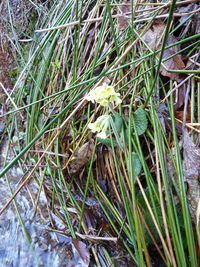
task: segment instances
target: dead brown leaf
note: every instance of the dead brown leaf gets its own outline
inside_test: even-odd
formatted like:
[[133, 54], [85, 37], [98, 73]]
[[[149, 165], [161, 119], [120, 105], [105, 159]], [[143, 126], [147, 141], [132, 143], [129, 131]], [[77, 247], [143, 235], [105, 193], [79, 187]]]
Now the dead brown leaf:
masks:
[[183, 167], [185, 179], [188, 184], [189, 187], [188, 192], [188, 201], [192, 220], [196, 223], [196, 217], [198, 204], [200, 199], [200, 148], [195, 145], [190, 138], [189, 134], [185, 128], [183, 135]]
[[[162, 22], [158, 21], [143, 35], [143, 39], [148, 45], [154, 51], [161, 48], [162, 43], [162, 39], [165, 31], [165, 24]], [[163, 63], [165, 67], [165, 69], [162, 65], [160, 68], [160, 73], [164, 76], [168, 77], [179, 82], [181, 81], [180, 75], [177, 73], [172, 73], [167, 71], [166, 69], [171, 70], [181, 70], [185, 68], [185, 65], [180, 55], [176, 55], [174, 56]], [[175, 46], [165, 50], [163, 56], [163, 60], [171, 56], [179, 51], [179, 46]], [[170, 35], [169, 36], [166, 45], [167, 46], [177, 42], [178, 41], [174, 36]]]
[[[166, 68], [170, 70], [181, 70], [185, 68], [185, 65], [180, 55], [176, 55], [174, 56], [163, 63]], [[164, 76], [168, 77], [179, 82], [181, 81], [180, 76], [178, 73], [172, 73], [168, 72], [165, 68], [161, 66], [160, 71], [160, 73]], [[178, 52], [179, 48], [178, 46], [175, 46], [165, 50], [163, 56], [163, 60], [171, 56], [177, 52]], [[170, 45], [177, 42], [178, 40], [174, 37], [169, 35], [166, 45]]]
[[[179, 18], [180, 23], [184, 23], [188, 18], [190, 14], [190, 12], [197, 10], [199, 8], [199, 4], [195, 3], [190, 3], [190, 4], [183, 6], [177, 6], [177, 10], [176, 12], [180, 14], [182, 13], [184, 14], [189, 13], [188, 16], [184, 16], [180, 17], [180, 20]], [[189, 24], [189, 21], [185, 22], [188, 24]]]
[[[176, 119], [177, 119], [183, 122], [184, 116], [184, 110], [177, 110], [176, 112], [175, 110], [175, 115]], [[186, 120], [186, 122], [190, 122], [191, 120], [191, 110], [190, 103], [187, 107]]]
[[196, 14], [195, 14], [192, 19], [192, 24], [194, 33], [196, 34], [200, 33], [200, 13]]
[[89, 250], [83, 242], [78, 240], [79, 239], [74, 238], [72, 241], [73, 247], [72, 247], [74, 255], [74, 259], [70, 262], [69, 262], [68, 266], [71, 267], [80, 266], [84, 267], [88, 267], [90, 262], [90, 255]]
[[[126, 5], [122, 5], [120, 9], [121, 9], [122, 13], [122, 14], [119, 18], [118, 16], [118, 21], [119, 29], [120, 31], [124, 31], [128, 26], [127, 19], [124, 14], [127, 14], [125, 13], [130, 12], [131, 9], [130, 6]], [[128, 1], [123, 2], [126, 3], [128, 3]]]
[[175, 101], [174, 108], [175, 111], [179, 110], [183, 105], [185, 102], [186, 93], [187, 89], [186, 83], [184, 83], [178, 88], [179, 89], [175, 91], [177, 92], [174, 92]]
[[161, 21], [156, 21], [156, 23], [143, 35], [143, 39], [152, 50], [156, 50], [160, 48], [162, 38], [165, 31], [165, 24]]
[[69, 171], [71, 174], [79, 172], [87, 162], [89, 162], [91, 159], [94, 147], [94, 143], [92, 141], [88, 141], [76, 152], [75, 156], [72, 161], [69, 165]]

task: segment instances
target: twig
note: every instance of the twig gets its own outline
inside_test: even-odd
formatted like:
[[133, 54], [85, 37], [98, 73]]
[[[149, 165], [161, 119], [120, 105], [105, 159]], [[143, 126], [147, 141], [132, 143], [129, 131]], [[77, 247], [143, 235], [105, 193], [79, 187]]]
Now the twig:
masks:
[[141, 183], [140, 182], [140, 181], [137, 177], [137, 182], [139, 186], [141, 192], [144, 198], [146, 204], [151, 215], [153, 221], [156, 228], [161, 241], [164, 249], [165, 249], [165, 251], [170, 261], [172, 260], [170, 256], [170, 253], [167, 247], [164, 239], [157, 222], [152, 210], [152, 209], [149, 203], [144, 190]]
[[[65, 24], [49, 28], [41, 29], [34, 31], [37, 32], [46, 32], [59, 29], [70, 27], [80, 24], [80, 22], [81, 21], [75, 21], [73, 22], [72, 22]], [[198, 9], [193, 11], [185, 13], [174, 13], [173, 16], [176, 17], [181, 17], [186, 16], [191, 14], [196, 13], [200, 11], [200, 9]], [[81, 23], [93, 23], [104, 20], [103, 19], [103, 17], [100, 17], [96, 18], [84, 20]], [[134, 23], [139, 23], [143, 22], [148, 21], [153, 18], [149, 17], [149, 18], [145, 18], [136, 20], [134, 20]], [[156, 16], [155, 17], [154, 19], [166, 18], [170, 15], [168, 14], [165, 14]], [[116, 14], [118, 15], [113, 15], [112, 18], [120, 18], [122, 15], [122, 14]], [[131, 13], [125, 13], [127, 14], [123, 14], [123, 16], [126, 18], [128, 18], [130, 17], [126, 15]]]
[[158, 186], [159, 196], [160, 196], [161, 210], [163, 221], [164, 226], [166, 235], [166, 241], [169, 249], [170, 257], [171, 255], [172, 266], [177, 266], [175, 259], [174, 254], [172, 247], [172, 244], [170, 238], [169, 230], [167, 222], [166, 214], [164, 206], [164, 199], [162, 189], [161, 177], [160, 172], [159, 164], [158, 149], [158, 145], [156, 141], [155, 143], [155, 149], [156, 167], [156, 174]]
[[[0, 82], [0, 86], [1, 86], [4, 92], [7, 96], [10, 101], [14, 107], [15, 109], [19, 109], [18, 108], [14, 101], [10, 95], [7, 91], [3, 84]], [[21, 113], [20, 114], [21, 118], [24, 119]]]
[[118, 238], [116, 237], [100, 237], [92, 235], [84, 235], [77, 232], [76, 231], [76, 235], [83, 239], [90, 240], [96, 240], [101, 241], [99, 240], [104, 241], [111, 241], [116, 243], [118, 240]]
[[162, 103], [164, 103], [169, 96], [176, 90], [180, 87], [188, 80], [195, 75], [193, 74], [190, 75], [180, 83], [171, 90], [169, 91], [165, 97], [161, 102]]
[[84, 103], [86, 103], [86, 100], [83, 98], [81, 102], [79, 104], [74, 110], [66, 119], [61, 125], [58, 129], [57, 132], [51, 141], [48, 146], [47, 146], [45, 151], [39, 159], [35, 166], [29, 174], [24, 181], [18, 188], [12, 196], [5, 205], [0, 211], [0, 215], [4, 212], [16, 196], [24, 186], [30, 179], [33, 174], [38, 167], [41, 161], [45, 156], [47, 151], [50, 149], [54, 142], [60, 134], [62, 131], [62, 130], [71, 117], [77, 112]]
[[[180, 1], [176, 3], [177, 7], [179, 5], [184, 5], [196, 2], [199, 2], [199, 0], [186, 0], [184, 1]], [[137, 5], [144, 6], [160, 6], [165, 5], [165, 4], [161, 3], [137, 3]], [[133, 4], [129, 3], [122, 3], [118, 4], [109, 4], [112, 6], [130, 6]], [[170, 6], [171, 4], [171, 2], [170, 2], [166, 3], [166, 5], [166, 6]], [[100, 6], [105, 6], [105, 4], [101, 4]]]

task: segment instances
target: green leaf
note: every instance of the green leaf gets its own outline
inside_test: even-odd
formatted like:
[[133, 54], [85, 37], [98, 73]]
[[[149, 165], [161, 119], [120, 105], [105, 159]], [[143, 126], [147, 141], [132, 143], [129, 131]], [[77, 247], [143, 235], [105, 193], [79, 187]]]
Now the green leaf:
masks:
[[124, 151], [124, 145], [119, 135], [115, 126], [115, 124], [111, 116], [110, 120], [110, 124], [112, 129], [117, 143], [121, 150]]
[[[133, 120], [132, 124], [135, 123], [135, 125], [138, 135], [140, 135], [144, 134], [147, 128], [148, 122], [146, 115], [146, 113], [142, 107], [139, 107], [135, 112], [133, 116]], [[133, 125], [132, 126], [133, 128]]]
[[119, 113], [115, 112], [114, 117], [113, 115], [113, 119], [116, 130], [118, 133], [118, 135], [121, 131], [123, 123], [123, 119]]
[[134, 177], [139, 176], [141, 172], [142, 168], [142, 166], [138, 156], [136, 152], [132, 152], [132, 166], [134, 174]]
[[[105, 139], [98, 137], [97, 136], [97, 141], [102, 143], [103, 144], [111, 147], [111, 142], [110, 138], [105, 138]], [[115, 148], [117, 145], [116, 141], [114, 140], [113, 139], [114, 145]]]

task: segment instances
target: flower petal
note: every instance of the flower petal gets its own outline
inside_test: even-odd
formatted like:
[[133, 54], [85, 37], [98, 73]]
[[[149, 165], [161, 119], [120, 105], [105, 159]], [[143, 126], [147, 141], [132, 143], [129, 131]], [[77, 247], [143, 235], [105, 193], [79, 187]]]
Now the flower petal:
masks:
[[103, 131], [99, 133], [98, 132], [97, 137], [104, 139], [106, 139], [107, 136], [105, 132]]
[[89, 101], [96, 102], [100, 104], [102, 106], [106, 106], [113, 102], [115, 102], [117, 105], [121, 103], [121, 99], [119, 98], [120, 94], [115, 92], [114, 87], [112, 86], [108, 86], [105, 82], [103, 85], [96, 88], [89, 93], [85, 98]]
[[88, 128], [94, 133], [96, 132], [100, 134], [101, 138], [106, 138], [105, 135], [106, 137], [106, 132], [109, 126], [110, 116], [108, 115], [103, 115], [99, 117], [98, 117], [96, 121], [94, 123], [90, 123], [88, 124]]

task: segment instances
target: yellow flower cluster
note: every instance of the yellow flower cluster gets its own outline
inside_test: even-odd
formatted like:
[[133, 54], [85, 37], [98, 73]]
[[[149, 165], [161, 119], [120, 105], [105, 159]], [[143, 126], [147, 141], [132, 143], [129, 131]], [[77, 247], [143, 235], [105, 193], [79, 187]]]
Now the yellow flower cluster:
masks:
[[96, 88], [89, 93], [86, 97], [87, 100], [90, 101], [99, 103], [102, 106], [107, 106], [111, 103], [115, 102], [116, 105], [120, 104], [122, 101], [119, 96], [120, 96], [120, 94], [115, 92], [114, 87], [112, 86], [110, 86], [105, 83], [103, 85]]
[[96, 121], [94, 123], [90, 123], [89, 122], [88, 127], [94, 134], [94, 132], [98, 132], [97, 137], [99, 137], [103, 139], [105, 139], [107, 135], [106, 133], [109, 125], [109, 117], [111, 116], [107, 115], [103, 115], [99, 117], [98, 117]]

